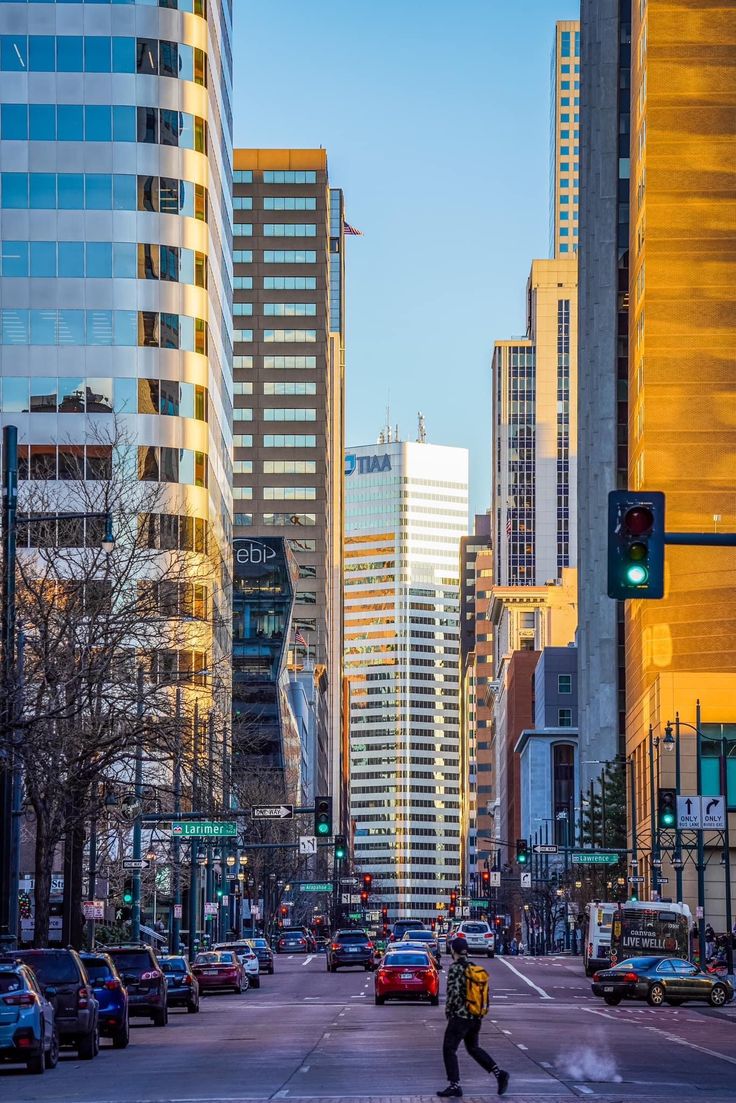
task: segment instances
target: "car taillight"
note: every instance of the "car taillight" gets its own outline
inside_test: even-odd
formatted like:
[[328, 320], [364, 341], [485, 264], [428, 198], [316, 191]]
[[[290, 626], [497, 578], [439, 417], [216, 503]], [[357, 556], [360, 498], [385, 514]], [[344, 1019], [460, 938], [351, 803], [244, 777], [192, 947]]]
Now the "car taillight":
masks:
[[116, 990], [121, 988], [121, 982], [115, 978], [111, 978], [104, 983], [104, 988], [108, 990]]
[[183, 979], [183, 983], [187, 983], [190, 984], [193, 982], [194, 978], [191, 974], [186, 974]]
[[637, 982], [639, 978], [635, 972], [628, 972], [623, 975], [623, 980], [629, 982]]
[[593, 982], [597, 983], [601, 980], [600, 974], [599, 972], [595, 972], [592, 977]]
[[370, 941], [369, 940], [366, 944], [366, 948], [370, 949], [374, 949], [374, 944]]
[[484, 938], [489, 939], [494, 937], [493, 932], [488, 932], [484, 934]]
[[89, 994], [87, 988], [83, 986], [78, 989], [77, 998], [77, 1004], [78, 1008], [86, 1008], [88, 1005], [88, 1000]]
[[141, 974], [140, 979], [141, 981], [148, 980], [155, 980], [159, 978], [162, 974], [155, 970], [150, 970], [152, 971], [147, 971]]
[[34, 992], [25, 991], [3, 997], [3, 1001], [7, 1006], [28, 1007], [35, 1005], [38, 1001]]
[[385, 981], [388, 975], [386, 971], [382, 969], [379, 969], [376, 975], [377, 979], [381, 981]]
[[332, 943], [330, 948], [334, 951], [341, 949], [340, 948], [340, 944], [336, 943]]

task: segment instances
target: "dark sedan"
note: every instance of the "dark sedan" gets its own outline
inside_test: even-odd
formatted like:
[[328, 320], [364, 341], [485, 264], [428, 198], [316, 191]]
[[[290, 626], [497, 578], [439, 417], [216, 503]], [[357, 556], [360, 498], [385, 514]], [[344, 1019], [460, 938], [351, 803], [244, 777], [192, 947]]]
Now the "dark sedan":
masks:
[[689, 1000], [705, 1001], [714, 1007], [722, 1007], [733, 999], [734, 989], [728, 980], [709, 975], [690, 962], [680, 958], [647, 956], [628, 959], [609, 969], [600, 970], [594, 974], [592, 988], [594, 994], [602, 997], [608, 1006], [616, 1006], [624, 999], [645, 1000], [654, 1008], [666, 1003], [676, 1007]]
[[186, 1007], [188, 1013], [197, 1013], [200, 1007], [199, 996], [199, 983], [191, 972], [187, 961], [184, 957], [177, 955], [161, 955], [159, 959], [159, 965], [167, 980], [167, 1004], [169, 1008], [176, 1007]]
[[316, 944], [312, 935], [305, 928], [296, 927], [292, 928], [285, 928], [279, 932], [276, 944], [276, 952], [281, 953], [302, 953], [307, 954], [316, 952]]
[[256, 938], [246, 940], [257, 956], [259, 964], [259, 971], [273, 976], [274, 971], [274, 956], [270, 946], [265, 938], [256, 937]]

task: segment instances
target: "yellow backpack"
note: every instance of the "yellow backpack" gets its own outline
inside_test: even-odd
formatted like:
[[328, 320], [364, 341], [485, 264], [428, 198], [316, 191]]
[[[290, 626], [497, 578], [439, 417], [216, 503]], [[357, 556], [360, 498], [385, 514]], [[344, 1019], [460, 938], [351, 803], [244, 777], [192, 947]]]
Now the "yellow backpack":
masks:
[[487, 1014], [489, 999], [489, 975], [483, 967], [470, 963], [465, 968], [466, 992], [466, 1008], [470, 1016], [481, 1018]]

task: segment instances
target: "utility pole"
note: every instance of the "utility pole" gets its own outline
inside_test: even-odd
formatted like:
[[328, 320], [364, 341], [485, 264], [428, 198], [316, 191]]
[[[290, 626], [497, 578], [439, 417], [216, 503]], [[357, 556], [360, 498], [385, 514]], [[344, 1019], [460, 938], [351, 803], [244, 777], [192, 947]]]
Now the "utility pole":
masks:
[[[194, 960], [199, 914], [199, 883], [197, 859], [197, 845], [193, 837], [190, 842], [190, 876], [188, 920], [189, 932], [188, 944], [190, 961]], [[192, 776], [191, 799], [192, 811], [198, 810], [200, 801], [199, 796], [199, 711], [198, 700], [194, 700], [193, 729]]]
[[[173, 881], [173, 900], [170, 924], [170, 952], [175, 954], [179, 952], [181, 926], [181, 919], [180, 915], [182, 902], [181, 879], [181, 846], [179, 836], [174, 836], [172, 843]], [[175, 709], [174, 757], [173, 782], [174, 814], [177, 819], [181, 811], [181, 688], [178, 684], [176, 688]]]
[[[137, 722], [134, 781], [134, 795], [137, 807], [133, 828], [133, 860], [141, 861], [141, 844], [142, 840], [141, 823], [143, 788], [143, 733], [142, 729], [144, 710], [144, 666], [139, 663], [137, 673], [137, 693], [136, 716]], [[133, 942], [140, 941], [141, 909], [141, 869], [134, 869], [132, 878], [131, 938]]]
[[[20, 879], [20, 828], [23, 798], [23, 775], [21, 758], [17, 751], [17, 743], [19, 735], [14, 725], [11, 730], [12, 746], [11, 779], [11, 821], [9, 899], [9, 932], [16, 945], [20, 938], [18, 902]], [[16, 687], [17, 697], [12, 700], [13, 721], [22, 715], [24, 699], [24, 662], [25, 634], [21, 627], [17, 641], [17, 683]]]
[[[704, 830], [697, 830], [697, 864], [698, 886], [698, 905], [701, 914], [698, 920], [699, 946], [699, 959], [700, 967], [704, 969], [706, 960], [705, 947], [705, 871]], [[697, 792], [699, 799], [702, 794], [702, 756], [701, 733], [701, 707], [699, 698], [696, 702], [696, 721], [695, 725], [696, 747], [696, 770]], [[726, 817], [728, 812], [726, 807]]]
[[[6, 733], [10, 731], [12, 720], [13, 683], [15, 668], [15, 627], [17, 491], [18, 475], [17, 427], [8, 425], [3, 428], [3, 466], [2, 539], [3, 543], [1, 632], [2, 636], [2, 725]], [[0, 762], [0, 948], [13, 946], [17, 932], [13, 932], [10, 927], [11, 859], [13, 788], [13, 756], [12, 748]]]

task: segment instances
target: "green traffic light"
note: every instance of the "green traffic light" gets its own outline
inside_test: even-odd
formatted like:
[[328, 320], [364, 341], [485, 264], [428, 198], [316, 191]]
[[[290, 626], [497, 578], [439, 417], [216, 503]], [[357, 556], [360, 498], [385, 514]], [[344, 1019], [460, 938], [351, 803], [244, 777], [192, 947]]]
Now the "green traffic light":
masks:
[[518, 860], [519, 864], [525, 864], [527, 860], [527, 855], [523, 852], [518, 855]]
[[671, 812], [667, 811], [662, 816], [662, 824], [668, 827], [673, 826], [674, 822], [674, 817]]
[[648, 571], [642, 564], [634, 563], [628, 566], [626, 570], [626, 578], [629, 583], [633, 585], [640, 585], [646, 582], [648, 578]]
[[322, 822], [317, 825], [317, 834], [324, 835], [329, 833], [329, 824], [325, 822]]
[[122, 899], [124, 904], [128, 905], [132, 903], [133, 897], [131, 893], [127, 892], [123, 894]]

